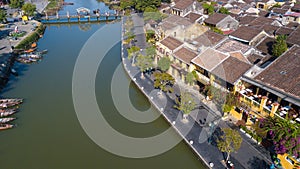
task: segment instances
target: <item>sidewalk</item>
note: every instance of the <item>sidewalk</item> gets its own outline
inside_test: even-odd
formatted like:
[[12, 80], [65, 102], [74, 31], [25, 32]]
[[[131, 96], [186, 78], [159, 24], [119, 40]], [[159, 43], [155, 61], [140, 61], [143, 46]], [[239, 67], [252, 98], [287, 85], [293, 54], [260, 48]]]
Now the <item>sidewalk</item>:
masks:
[[[235, 127], [227, 122], [221, 120], [221, 114], [214, 103], [212, 102], [203, 103], [204, 96], [195, 90], [180, 81], [176, 81], [174, 93], [165, 95], [161, 97], [152, 93], [158, 92], [153, 86], [153, 77], [150, 75], [146, 75], [144, 80], [140, 78], [140, 73], [137, 67], [133, 67], [129, 59], [127, 59], [127, 52], [125, 47], [122, 47], [122, 52], [123, 66], [131, 78], [152, 103], [161, 113], [175, 130], [183, 137], [186, 142], [208, 167], [208, 162], [213, 162], [216, 169], [225, 168], [221, 161], [224, 160], [223, 154], [218, 150], [214, 138], [210, 145], [207, 140], [210, 129], [207, 125], [201, 125], [200, 120], [206, 119], [206, 124], [213, 121], [220, 120], [214, 133], [217, 134], [220, 128], [229, 127]], [[241, 132], [243, 139], [242, 145], [238, 152], [231, 154], [231, 161], [235, 164], [235, 168], [240, 168], [263, 169], [267, 168], [267, 164], [271, 162], [269, 157], [256, 149], [257, 147], [254, 146], [251, 139], [247, 139]], [[173, 108], [175, 96], [180, 94], [180, 89], [186, 89], [194, 95], [197, 100], [199, 108], [191, 112], [190, 116], [188, 118], [188, 123], [183, 123], [181, 119], [182, 115], [178, 110]], [[145, 38], [144, 31], [141, 27], [141, 19], [136, 15], [133, 19], [135, 27], [135, 31], [141, 34], [140, 36], [136, 36], [136, 45], [145, 50]], [[166, 99], [167, 105], [162, 109], [163, 105], [162, 104]]]

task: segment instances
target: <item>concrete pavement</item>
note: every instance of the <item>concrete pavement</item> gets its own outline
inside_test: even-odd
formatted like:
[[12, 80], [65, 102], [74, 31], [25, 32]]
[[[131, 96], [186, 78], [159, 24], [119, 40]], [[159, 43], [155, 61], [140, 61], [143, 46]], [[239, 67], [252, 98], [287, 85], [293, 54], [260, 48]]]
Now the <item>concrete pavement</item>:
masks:
[[[219, 121], [212, 138], [215, 138], [221, 128], [228, 127], [236, 127], [227, 121], [222, 121], [220, 118], [220, 113], [217, 106], [211, 102], [204, 103], [200, 101], [205, 97], [198, 92], [180, 81], [177, 81], [174, 93], [164, 95], [164, 97], [159, 97], [153, 96], [153, 92], [156, 92], [153, 86], [153, 77], [147, 74], [145, 79], [141, 79], [139, 69], [131, 65], [131, 61], [127, 57], [126, 46], [122, 46], [122, 53], [124, 67], [131, 78], [141, 90], [158, 109], [161, 113], [174, 128], [184, 139], [186, 142], [203, 161], [208, 165], [209, 161], [214, 163], [214, 168], [225, 168], [221, 161], [224, 160], [223, 154], [217, 149], [215, 139], [212, 139], [212, 144], [207, 143], [207, 136], [210, 132], [210, 128], [207, 124], [212, 121], [217, 120]], [[241, 148], [236, 153], [232, 153], [230, 160], [235, 164], [235, 168], [247, 168], [262, 169], [267, 168], [271, 161], [271, 159], [267, 152], [260, 151], [257, 149], [264, 149], [260, 146], [254, 145], [252, 140], [248, 138], [242, 133], [243, 140]], [[197, 109], [192, 112], [188, 118], [188, 123], [183, 123], [178, 116], [182, 118], [182, 113], [173, 108], [176, 95], [179, 95], [182, 88], [187, 89], [198, 99], [197, 101], [200, 106], [204, 106], [204, 109]], [[141, 25], [142, 23], [142, 18], [136, 14], [133, 18], [134, 24], [134, 32], [140, 34], [136, 38], [136, 45], [145, 50], [147, 44], [145, 40], [144, 30]], [[166, 106], [161, 110], [163, 101], [162, 99], [167, 102]], [[203, 120], [206, 119], [206, 125], [201, 125], [200, 120]], [[190, 141], [194, 143], [192, 145]]]

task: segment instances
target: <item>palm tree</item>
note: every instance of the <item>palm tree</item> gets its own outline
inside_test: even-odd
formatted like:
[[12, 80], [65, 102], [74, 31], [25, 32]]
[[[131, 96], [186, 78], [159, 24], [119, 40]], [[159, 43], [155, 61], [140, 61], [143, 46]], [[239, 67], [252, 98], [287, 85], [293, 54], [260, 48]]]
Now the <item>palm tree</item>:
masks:
[[223, 128], [222, 131], [223, 131], [223, 135], [221, 135], [219, 140], [217, 141], [217, 145], [219, 149], [221, 152], [225, 152], [227, 153], [226, 162], [229, 160], [230, 154], [230, 153], [235, 152], [241, 147], [242, 139], [242, 138], [239, 133], [239, 132], [230, 128]]

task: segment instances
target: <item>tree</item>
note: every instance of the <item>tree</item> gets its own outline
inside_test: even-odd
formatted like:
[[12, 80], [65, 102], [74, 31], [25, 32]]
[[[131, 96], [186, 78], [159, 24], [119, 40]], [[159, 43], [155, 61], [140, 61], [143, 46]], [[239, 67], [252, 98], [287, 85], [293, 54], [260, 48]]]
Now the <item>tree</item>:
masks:
[[165, 19], [165, 15], [159, 11], [156, 7], [146, 7], [143, 15], [144, 16], [144, 20], [147, 21], [151, 19], [155, 21], [156, 21], [160, 22], [164, 17]]
[[176, 102], [177, 105], [173, 106], [177, 109], [183, 113], [183, 120], [187, 120], [187, 118], [186, 118], [189, 113], [194, 109], [195, 109], [196, 105], [196, 103], [194, 99], [191, 94], [191, 93], [186, 92], [182, 92], [180, 96], [180, 99], [177, 98], [175, 102]]
[[137, 60], [136, 65], [140, 68], [141, 74], [141, 78], [144, 79], [144, 72], [147, 70], [152, 68], [153, 66], [153, 59], [149, 56], [145, 56], [141, 54], [140, 54], [137, 56]]
[[273, 141], [273, 143], [275, 146], [275, 150], [277, 154], [282, 154], [287, 153], [291, 155], [293, 155], [298, 158], [300, 155], [300, 132], [299, 127], [300, 127], [297, 123], [293, 124], [290, 120], [291, 119], [283, 119], [277, 118], [276, 116], [271, 118], [269, 117], [264, 119], [260, 119], [258, 124], [258, 128], [256, 128], [256, 130], [261, 131], [261, 130], [266, 132], [259, 132], [265, 135], [262, 137], [265, 137]]
[[1, 9], [0, 10], [0, 22], [5, 22], [6, 20], [6, 14], [5, 10]]
[[146, 9], [147, 8], [151, 7], [152, 8], [156, 8], [160, 6], [161, 4], [161, 0], [142, 0], [144, 1], [139, 0], [135, 0], [136, 4], [135, 5], [135, 9], [139, 11], [143, 11], [143, 13]]
[[284, 35], [280, 35], [276, 38], [275, 42], [272, 47], [273, 48], [272, 52], [273, 56], [278, 57], [288, 49], [286, 41], [286, 36]]
[[21, 8], [24, 3], [24, 0], [10, 0], [10, 2], [9, 6], [12, 8]]
[[152, 46], [147, 47], [145, 51], [146, 55], [152, 57], [150, 58], [154, 58], [156, 55], [156, 50], [155, 46], [151, 45]]
[[33, 16], [35, 11], [36, 11], [36, 5], [34, 4], [29, 3], [25, 3], [22, 7], [22, 9], [26, 15], [31, 16]]
[[219, 10], [219, 13], [225, 14], [229, 14], [230, 13], [227, 8], [223, 7], [222, 6]]
[[172, 88], [173, 84], [174, 86], [175, 80], [170, 74], [166, 73], [155, 72], [154, 75], [154, 86], [155, 88], [159, 88], [161, 91], [168, 92], [173, 92], [174, 89]]
[[158, 67], [159, 67], [161, 71], [165, 72], [170, 68], [171, 62], [169, 58], [167, 57], [162, 57], [158, 62]]
[[125, 9], [130, 8], [135, 6], [135, 1], [133, 0], [121, 0], [120, 3], [120, 8], [124, 10]]
[[189, 85], [192, 85], [194, 82], [196, 78], [196, 72], [194, 71], [190, 72], [186, 75], [186, 80]]
[[204, 3], [203, 2], [202, 6], [204, 10], [205, 10], [208, 15], [209, 13], [209, 15], [214, 13], [214, 6], [212, 4]]
[[128, 59], [131, 59], [132, 57], [132, 65], [134, 65], [135, 59], [135, 58], [139, 52], [140, 50], [140, 48], [136, 46], [133, 46], [127, 49], [128, 55]]
[[217, 141], [217, 145], [218, 149], [222, 152], [226, 152], [227, 153], [226, 162], [229, 160], [230, 153], [235, 152], [240, 148], [242, 142], [242, 138], [239, 133], [239, 132], [230, 128], [223, 128], [222, 130], [223, 134], [221, 135], [219, 140]]
[[234, 107], [235, 106], [239, 107], [240, 105], [240, 103], [237, 96], [232, 93], [228, 93], [226, 94], [226, 98], [225, 102], [222, 107], [222, 111], [225, 112], [223, 113], [230, 112]]

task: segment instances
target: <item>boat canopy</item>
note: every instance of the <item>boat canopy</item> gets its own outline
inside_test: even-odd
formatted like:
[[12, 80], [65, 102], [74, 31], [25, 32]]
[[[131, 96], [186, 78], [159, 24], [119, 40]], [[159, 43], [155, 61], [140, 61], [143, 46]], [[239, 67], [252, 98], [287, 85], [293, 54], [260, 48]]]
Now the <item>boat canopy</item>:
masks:
[[79, 14], [81, 12], [86, 13], [90, 13], [90, 10], [84, 7], [79, 7], [81, 8], [77, 8], [76, 10]]

